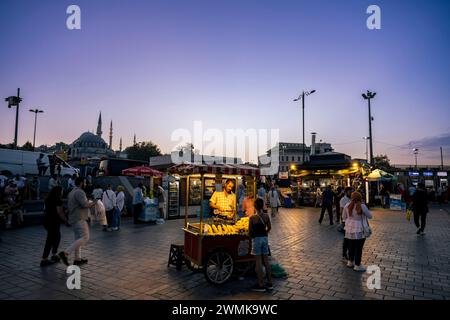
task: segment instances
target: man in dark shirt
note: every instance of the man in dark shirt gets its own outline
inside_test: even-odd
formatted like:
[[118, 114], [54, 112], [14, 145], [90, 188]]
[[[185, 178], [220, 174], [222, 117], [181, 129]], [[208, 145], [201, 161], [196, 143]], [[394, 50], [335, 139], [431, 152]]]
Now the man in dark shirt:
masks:
[[419, 235], [425, 235], [424, 231], [426, 223], [426, 218], [428, 211], [428, 205], [427, 192], [424, 183], [419, 183], [416, 191], [412, 197], [412, 203], [414, 215], [414, 221], [417, 228], [418, 228], [417, 233]]
[[332, 211], [333, 201], [335, 197], [335, 195], [331, 188], [331, 186], [327, 186], [325, 190], [322, 195], [322, 207], [319, 222], [321, 224], [324, 217], [325, 210], [327, 210], [329, 215], [330, 225], [333, 225], [333, 215]]

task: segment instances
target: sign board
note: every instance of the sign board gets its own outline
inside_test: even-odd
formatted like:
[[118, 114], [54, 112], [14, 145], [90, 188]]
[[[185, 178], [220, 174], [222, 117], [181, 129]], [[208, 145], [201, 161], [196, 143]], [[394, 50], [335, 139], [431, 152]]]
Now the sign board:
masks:
[[406, 205], [401, 199], [401, 194], [391, 194], [390, 197], [390, 209], [392, 210], [401, 211], [406, 209]]
[[419, 176], [419, 172], [415, 171], [410, 171], [409, 174], [409, 176]]
[[423, 176], [429, 176], [427, 177], [433, 176], [433, 172], [428, 171], [424, 171], [426, 172], [423, 172]]
[[287, 172], [279, 172], [279, 179], [288, 179], [289, 177], [289, 173]]
[[437, 172], [437, 176], [443, 177], [447, 177], [447, 172]]
[[434, 183], [433, 180], [425, 180], [425, 186], [428, 187], [434, 187]]

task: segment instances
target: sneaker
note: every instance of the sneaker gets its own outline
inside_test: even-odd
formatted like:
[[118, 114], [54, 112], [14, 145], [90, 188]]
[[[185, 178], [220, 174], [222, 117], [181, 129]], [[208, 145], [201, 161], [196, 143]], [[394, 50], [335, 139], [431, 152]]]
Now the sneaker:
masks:
[[57, 263], [61, 261], [61, 258], [57, 255], [56, 254], [51, 257], [51, 261], [54, 263]]
[[423, 231], [421, 231], [420, 235], [423, 236], [425, 235], [425, 232]]
[[267, 283], [266, 287], [264, 287], [268, 290], [273, 290], [273, 284], [271, 283]]
[[348, 260], [347, 263], [347, 267], [349, 268], [353, 268], [354, 266], [352, 261]]
[[40, 267], [43, 267], [48, 266], [53, 264], [50, 260], [46, 259], [42, 259], [40, 263]]
[[118, 227], [114, 227], [113, 229], [112, 227], [112, 231], [117, 231], [120, 229]]
[[64, 253], [63, 251], [58, 254], [58, 255], [63, 263], [67, 266], [69, 266], [69, 262], [66, 253], [65, 255], [65, 251]]
[[266, 288], [264, 287], [262, 287], [257, 284], [255, 285], [251, 288], [252, 291], [259, 292], [266, 292]]
[[74, 260], [74, 263], [73, 264], [78, 266], [80, 265], [87, 264], [88, 262], [88, 260], [86, 259], [82, 259], [78, 260]]
[[361, 272], [365, 272], [366, 270], [366, 268], [362, 265], [357, 266], [355, 265], [353, 269], [354, 271]]
[[416, 233], [418, 235], [422, 234], [421, 233], [421, 229], [419, 228]]

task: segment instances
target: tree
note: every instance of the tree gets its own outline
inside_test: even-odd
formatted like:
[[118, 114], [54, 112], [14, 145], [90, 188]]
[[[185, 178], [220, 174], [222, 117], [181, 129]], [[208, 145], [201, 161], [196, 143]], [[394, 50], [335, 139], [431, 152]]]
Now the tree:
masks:
[[150, 141], [151, 142], [143, 142], [137, 143], [134, 145], [126, 148], [124, 151], [128, 156], [128, 159], [139, 160], [148, 162], [150, 157], [154, 156], [158, 156], [162, 154], [158, 146]]
[[376, 168], [379, 168], [383, 170], [387, 170], [391, 168], [390, 161], [390, 160], [386, 154], [384, 155], [378, 155], [374, 157], [374, 164]]
[[28, 151], [34, 151], [33, 144], [32, 146], [31, 142], [27, 141], [21, 148], [21, 150]]

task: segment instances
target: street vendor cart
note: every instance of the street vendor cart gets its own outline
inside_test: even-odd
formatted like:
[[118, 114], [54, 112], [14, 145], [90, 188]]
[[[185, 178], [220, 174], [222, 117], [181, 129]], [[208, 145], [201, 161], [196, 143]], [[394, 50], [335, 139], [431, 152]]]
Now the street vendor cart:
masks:
[[[223, 219], [209, 208], [209, 202], [204, 202], [204, 197], [214, 191], [220, 192], [223, 182], [230, 179], [234, 180], [234, 189], [237, 190], [238, 183], [246, 180], [247, 192], [251, 191], [255, 196], [256, 184], [256, 179], [259, 174], [259, 169], [254, 167], [241, 165], [215, 164], [211, 165], [201, 164], [183, 163], [169, 168], [169, 172], [187, 180], [186, 186], [189, 186], [189, 179], [200, 179], [201, 198], [199, 215], [193, 217], [189, 213], [189, 196], [190, 188], [186, 187], [185, 197], [184, 238], [184, 256], [186, 264], [191, 270], [203, 271], [208, 282], [217, 285], [225, 283], [235, 273], [241, 272], [253, 264], [254, 258], [251, 254], [251, 240], [248, 233], [248, 226], [249, 218], [239, 218], [237, 211], [232, 219]], [[205, 190], [205, 182], [209, 179], [215, 179], [214, 190]]]

